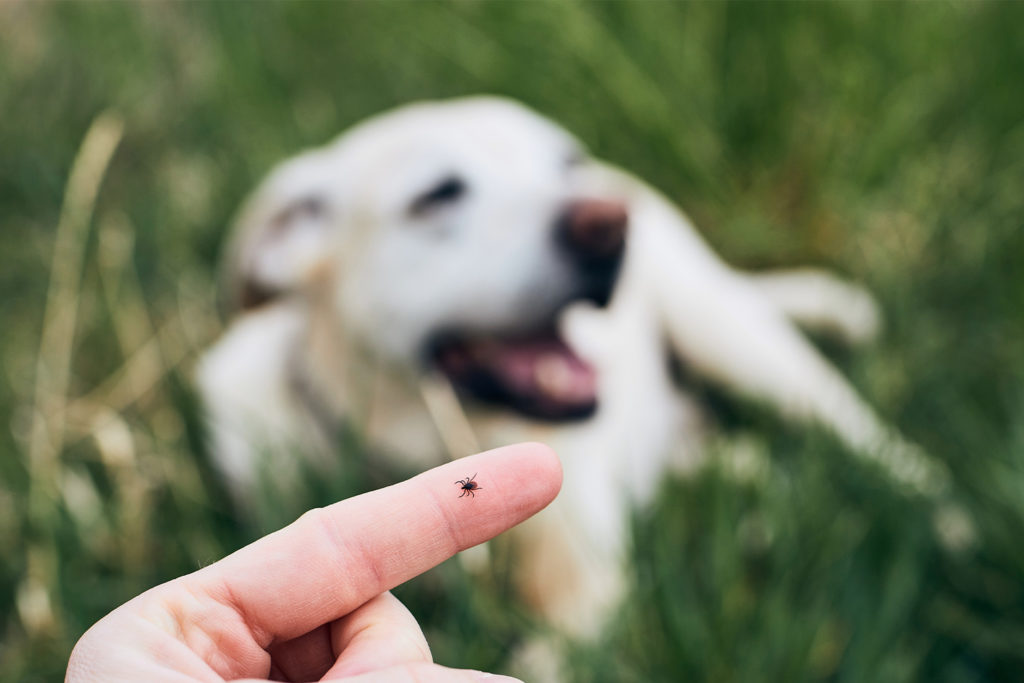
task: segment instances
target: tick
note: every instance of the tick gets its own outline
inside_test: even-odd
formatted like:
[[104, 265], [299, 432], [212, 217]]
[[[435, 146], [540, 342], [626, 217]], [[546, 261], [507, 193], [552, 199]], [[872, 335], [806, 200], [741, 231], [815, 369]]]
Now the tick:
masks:
[[458, 480], [454, 483], [461, 486], [462, 492], [459, 497], [463, 497], [468, 493], [471, 497], [475, 497], [475, 492], [483, 489], [475, 481], [476, 473], [473, 476]]

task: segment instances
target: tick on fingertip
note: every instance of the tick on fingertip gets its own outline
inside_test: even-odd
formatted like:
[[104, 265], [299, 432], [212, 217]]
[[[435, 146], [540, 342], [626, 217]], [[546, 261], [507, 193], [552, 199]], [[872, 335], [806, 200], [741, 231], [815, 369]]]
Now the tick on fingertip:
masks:
[[470, 477], [456, 481], [455, 484], [460, 485], [462, 492], [459, 497], [462, 497], [468, 494], [472, 497], [475, 497], [475, 491], [479, 491], [483, 489], [475, 481], [476, 473]]

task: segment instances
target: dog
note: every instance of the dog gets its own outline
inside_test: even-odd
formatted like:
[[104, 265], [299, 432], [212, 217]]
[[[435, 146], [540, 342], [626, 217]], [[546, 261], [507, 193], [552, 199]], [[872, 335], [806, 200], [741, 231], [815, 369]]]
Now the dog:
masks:
[[514, 441], [542, 441], [557, 449], [564, 466], [564, 490], [550, 507], [519, 529], [516, 581], [523, 599], [571, 637], [594, 636], [622, 595], [629, 510], [649, 502], [665, 473], [694, 467], [715, 429], [707, 407], [679, 380], [672, 364], [726, 392], [761, 402], [789, 420], [824, 426], [855, 453], [874, 460], [899, 482], [928, 492], [942, 486], [942, 472], [879, 417], [806, 338], [801, 329], [828, 332], [852, 344], [870, 339], [880, 326], [877, 305], [864, 289], [821, 270], [805, 269], [757, 274], [738, 271], [721, 261], [677, 207], [656, 190], [626, 172], [592, 158], [570, 133], [523, 105], [495, 96], [411, 104], [361, 123], [323, 147], [303, 153], [275, 168], [242, 206], [230, 240], [225, 272], [235, 317], [199, 363], [198, 382], [210, 425], [213, 457], [238, 502], [250, 497], [261, 470], [269, 470], [278, 486], [295, 486], [296, 452], [327, 473], [340, 465], [331, 441], [339, 425], [351, 424], [380, 456], [418, 468]]

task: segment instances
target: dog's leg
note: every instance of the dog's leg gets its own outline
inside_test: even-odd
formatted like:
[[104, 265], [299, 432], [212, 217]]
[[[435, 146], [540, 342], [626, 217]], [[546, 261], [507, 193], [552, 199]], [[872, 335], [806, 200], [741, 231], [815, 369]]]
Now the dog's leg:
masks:
[[[536, 633], [517, 649], [510, 664], [515, 674], [525, 680], [547, 683], [564, 680], [569, 672], [561, 670], [565, 663], [563, 638], [593, 642], [609, 622], [625, 593], [625, 575], [623, 568], [625, 553], [624, 524], [627, 518], [615, 491], [574, 491], [585, 494], [590, 503], [583, 505], [576, 494], [569, 501], [564, 490], [549, 507], [514, 530], [512, 534], [516, 546], [515, 577], [519, 595], [558, 631]], [[582, 514], [599, 504], [603, 505], [598, 518], [617, 517], [611, 527]], [[600, 530], [607, 533], [597, 538], [593, 535]]]
[[598, 489], [584, 491], [580, 485], [575, 491], [563, 491], [551, 506], [515, 533], [521, 541], [517, 558], [517, 585], [526, 601], [562, 632], [578, 639], [593, 639], [600, 633], [625, 592], [625, 580], [622, 563], [625, 556], [625, 529], [628, 507], [620, 490], [615, 490], [612, 481], [597, 481], [591, 476], [586, 479]]
[[633, 228], [630, 258], [637, 260], [651, 296], [657, 301], [669, 339], [681, 357], [702, 375], [740, 394], [770, 404], [787, 417], [824, 424], [857, 453], [878, 461], [892, 477], [916, 490], [934, 492], [945, 487], [948, 477], [945, 470], [883, 423], [839, 373], [819, 353], [751, 279], [730, 269], [717, 258], [678, 211], [654, 192], [639, 196], [633, 207]]
[[314, 464], [322, 451], [325, 457], [329, 452], [311, 421], [296, 405], [289, 389], [289, 358], [304, 325], [303, 311], [278, 303], [250, 313], [238, 319], [198, 362], [196, 379], [208, 421], [211, 459], [225, 480], [237, 507], [250, 511], [263, 481], [272, 482], [281, 493], [300, 490], [299, 464], [305, 456]]
[[760, 292], [790, 319], [805, 329], [832, 335], [849, 344], [854, 345], [873, 340], [879, 332], [881, 319], [878, 306], [874, 298], [865, 288], [843, 280], [824, 270], [811, 268], [745, 274]]

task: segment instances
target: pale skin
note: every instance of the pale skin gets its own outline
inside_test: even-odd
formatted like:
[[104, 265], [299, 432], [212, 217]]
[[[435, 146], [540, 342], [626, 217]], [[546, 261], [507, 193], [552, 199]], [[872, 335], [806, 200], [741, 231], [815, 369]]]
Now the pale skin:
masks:
[[[435, 468], [404, 482], [308, 512], [292, 524], [204, 568], [151, 589], [118, 608], [96, 623], [78, 642], [70, 658], [66, 681], [268, 681], [443, 681], [512, 680], [480, 672], [447, 668], [434, 663], [427, 643], [415, 619], [389, 590], [461, 551], [489, 539], [532, 516], [555, 498], [561, 485], [561, 466], [552, 450], [540, 444], [518, 444], [475, 455]], [[487, 495], [459, 499], [460, 488], [451, 484], [468, 472], [479, 472], [478, 481], [487, 483]]]

